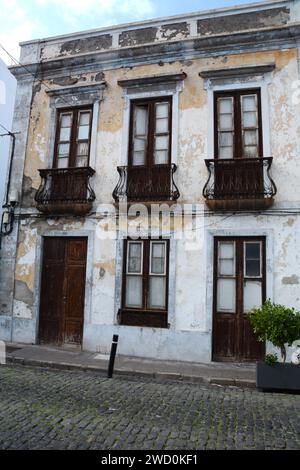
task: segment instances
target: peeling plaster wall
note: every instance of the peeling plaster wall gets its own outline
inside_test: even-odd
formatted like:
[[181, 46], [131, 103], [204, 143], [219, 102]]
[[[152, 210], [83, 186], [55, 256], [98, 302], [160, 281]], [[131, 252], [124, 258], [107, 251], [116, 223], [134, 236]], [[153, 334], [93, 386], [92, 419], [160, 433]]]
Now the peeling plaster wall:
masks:
[[[84, 233], [90, 233], [93, 238], [93, 249], [90, 255], [91, 275], [87, 272], [92, 288], [87, 285], [84, 337], [84, 349], [105, 353], [109, 351], [112, 333], [118, 333], [121, 337], [119, 353], [124, 354], [174, 360], [178, 359], [209, 362], [211, 353], [212, 305], [212, 291], [211, 287], [213, 246], [211, 237], [216, 236], [241, 235], [265, 235], [267, 239], [267, 296], [278, 302], [300, 309], [299, 275], [300, 271], [300, 256], [298, 248], [298, 240], [300, 232], [300, 217], [261, 216], [234, 216], [225, 221], [216, 216], [204, 219], [202, 236], [204, 243], [195, 251], [186, 251], [184, 241], [178, 241], [176, 247], [176, 288], [174, 292], [175, 316], [170, 330], [122, 327], [116, 325], [115, 291], [116, 285], [116, 241], [98, 240], [94, 231], [94, 223], [90, 220], [71, 223], [67, 220], [40, 222], [32, 222], [22, 226], [23, 241], [19, 243], [14, 308], [14, 318], [26, 326], [22, 342], [26, 342], [26, 331], [36, 332], [38, 313], [39, 290], [34, 289], [32, 298], [32, 289], [36, 278], [40, 277], [40, 263], [35, 255], [35, 247], [40, 247], [41, 243], [34, 243], [34, 238], [59, 234], [80, 236]], [[21, 337], [22, 333], [18, 325], [17, 334]]]
[[[292, 104], [293, 82], [298, 79], [297, 60], [297, 49], [282, 51], [249, 53], [208, 59], [200, 59], [182, 62], [148, 65], [117, 70], [106, 70], [104, 74], [108, 85], [100, 105], [97, 140], [95, 175], [92, 186], [96, 189], [101, 187], [101, 191], [96, 191], [97, 203], [112, 203], [112, 191], [118, 180], [116, 167], [122, 163], [124, 150], [122, 146], [124, 137], [123, 123], [126, 110], [122, 88], [117, 85], [118, 80], [127, 79], [143, 76], [184, 72], [188, 75], [184, 83], [183, 91], [179, 95], [179, 128], [178, 151], [178, 171], [175, 176], [176, 181], [180, 187], [181, 202], [204, 202], [199, 187], [203, 187], [207, 178], [206, 166], [201, 164], [205, 158], [213, 158], [208, 153], [208, 102], [203, 80], [198, 76], [201, 70], [226, 67], [233, 68], [241, 65], [266, 64], [275, 62], [276, 66], [268, 90], [271, 136], [270, 134], [271, 156], [275, 157], [272, 172], [278, 187], [277, 204], [298, 201], [297, 195], [299, 164], [299, 139], [300, 125], [296, 107]], [[25, 166], [23, 185], [23, 207], [29, 207], [40, 181], [38, 169], [47, 168], [53, 156], [49, 155], [49, 137], [52, 124], [51, 117], [50, 102], [43, 85], [35, 94], [30, 123], [28, 146], [28, 156]], [[95, 74], [87, 73], [81, 75], [77, 83], [95, 83]], [[49, 81], [49, 86], [53, 86], [53, 82]], [[285, 185], [288, 178], [289, 185]]]
[[[211, 356], [212, 303], [212, 236], [217, 235], [265, 235], [267, 239], [268, 296], [275, 301], [300, 309], [300, 255], [299, 251], [300, 215], [287, 215], [249, 216], [233, 214], [224, 221], [224, 215], [203, 218], [202, 243], [195, 251], [186, 251], [184, 241], [177, 241], [172, 256], [174, 267], [173, 291], [174, 303], [170, 330], [122, 327], [115, 325], [120, 293], [120, 248], [116, 241], [98, 240], [96, 233], [97, 219], [95, 215], [83, 218], [38, 219], [33, 197], [40, 184], [38, 169], [51, 167], [55, 121], [46, 88], [93, 84], [105, 80], [107, 84], [101, 102], [94, 140], [96, 157], [92, 182], [97, 198], [94, 209], [100, 204], [113, 203], [112, 192], [118, 181], [117, 166], [126, 163], [128, 129], [124, 128], [125, 117], [128, 110], [127, 92], [118, 85], [119, 80], [155, 75], [186, 73], [186, 78], [178, 95], [178, 115], [179, 127], [176, 140], [178, 169], [175, 179], [181, 194], [180, 203], [198, 203], [205, 209], [202, 190], [208, 176], [204, 160], [213, 157], [209, 152], [210, 105], [204, 80], [198, 76], [200, 71], [275, 63], [275, 70], [269, 74], [266, 90], [269, 113], [269, 147], [274, 158], [272, 173], [278, 188], [274, 210], [300, 207], [299, 185], [300, 125], [298, 108], [292, 102], [292, 85], [299, 77], [297, 48], [291, 47], [285, 49], [234, 53], [212, 57], [189, 57], [184, 60], [165, 61], [163, 53], [158, 61], [132, 66], [125, 58], [120, 68], [111, 68], [101, 63], [90, 71], [85, 67], [75, 73], [61, 73], [46, 79], [44, 85], [34, 86], [32, 102], [27, 95], [33, 83], [21, 84], [18, 90], [15, 127], [24, 129], [17, 150], [18, 159], [15, 166], [16, 183], [22, 191], [21, 211], [24, 219], [16, 225], [14, 234], [5, 241], [5, 255], [2, 260], [0, 338], [32, 343], [37, 340], [42, 249], [42, 236], [89, 236], [89, 248], [83, 348], [108, 353], [113, 332], [121, 335], [119, 353], [137, 356], [210, 362]], [[103, 47], [92, 39], [73, 42], [65, 38], [63, 47], [45, 42], [42, 53], [46, 57], [55, 57], [59, 54], [68, 55], [74, 49], [83, 55], [89, 47]], [[159, 31], [151, 27], [148, 33], [154, 41], [167, 37], [171, 39], [187, 35], [189, 30], [187, 22], [183, 21], [177, 24], [162, 25]], [[140, 40], [136, 29], [132, 36], [129, 30], [121, 38], [130, 45]], [[286, 22], [286, 13], [279, 13], [280, 21]], [[38, 53], [32, 49], [29, 55]]]
[[[14, 327], [13, 314], [15, 273], [17, 254], [19, 225], [16, 221], [13, 231], [11, 235], [2, 239], [0, 271], [0, 329], [1, 339], [7, 341], [11, 341]], [[24, 169], [24, 165], [27, 147], [27, 141], [29, 120], [32, 100], [32, 92], [33, 84], [31, 78], [18, 82], [16, 95], [13, 126], [12, 131], [17, 134], [12, 172], [12, 178], [11, 189], [17, 190], [21, 195]], [[26, 340], [34, 340], [34, 336], [24, 330], [23, 335]]]
[[170, 41], [178, 41], [193, 38], [201, 38], [214, 35], [235, 33], [239, 31], [256, 30], [265, 28], [286, 26], [292, 21], [299, 19], [299, 13], [298, 0], [294, 1], [273, 2], [265, 2], [258, 6], [253, 7], [250, 5], [237, 7], [233, 10], [226, 8], [222, 10], [211, 10], [201, 13], [160, 19], [108, 28], [73, 34], [51, 38], [37, 42], [31, 41], [23, 43], [21, 59], [23, 63], [39, 58], [45, 60], [61, 57], [74, 56], [82, 54], [128, 48], [139, 45]]

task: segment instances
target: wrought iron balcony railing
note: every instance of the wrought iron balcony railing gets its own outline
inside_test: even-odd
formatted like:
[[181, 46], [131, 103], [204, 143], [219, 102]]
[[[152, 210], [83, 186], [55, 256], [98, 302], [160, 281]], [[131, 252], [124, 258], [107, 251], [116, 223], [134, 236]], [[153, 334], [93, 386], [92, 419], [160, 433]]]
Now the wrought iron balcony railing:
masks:
[[54, 169], [44, 169], [39, 171], [42, 181], [40, 186], [36, 194], [35, 199], [37, 203], [37, 207], [41, 212], [49, 214], [66, 214], [83, 215], [87, 213], [91, 210], [96, 195], [90, 185], [90, 178], [94, 175], [95, 171], [89, 167], [82, 167], [80, 168]]
[[125, 166], [116, 168], [120, 177], [117, 185], [113, 193], [113, 197], [117, 203], [126, 199], [131, 202], [175, 201], [181, 196], [174, 180], [174, 175], [177, 169], [177, 165], [173, 164], [171, 165], [162, 165], [129, 167]]
[[273, 204], [277, 189], [275, 184], [270, 174], [273, 158], [246, 158], [224, 159], [215, 159], [205, 160], [209, 173], [209, 178], [203, 190], [203, 195], [209, 207], [214, 210], [264, 209], [269, 207]]

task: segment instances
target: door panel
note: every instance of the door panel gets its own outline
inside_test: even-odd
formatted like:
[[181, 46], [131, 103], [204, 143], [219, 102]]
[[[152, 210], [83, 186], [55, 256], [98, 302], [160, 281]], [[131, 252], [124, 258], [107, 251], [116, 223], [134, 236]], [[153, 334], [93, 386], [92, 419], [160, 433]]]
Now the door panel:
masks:
[[214, 274], [214, 304], [213, 359], [217, 361], [252, 361], [261, 359], [264, 354], [264, 345], [258, 342], [253, 332], [246, 314], [251, 308], [261, 305], [265, 300], [265, 241], [263, 237], [257, 238], [250, 237], [244, 238], [215, 238]]
[[68, 344], [80, 344], [83, 330], [83, 318], [85, 291], [85, 265], [82, 266], [78, 265], [69, 265], [66, 270], [66, 295], [65, 314], [64, 337], [64, 342]]
[[86, 264], [87, 240], [82, 238], [44, 238], [44, 250], [42, 276], [41, 291], [39, 335], [39, 339], [41, 343], [50, 344], [81, 344], [82, 340], [84, 309]]
[[68, 264], [70, 264], [75, 263], [79, 261], [85, 263], [86, 257], [86, 246], [85, 242], [84, 244], [82, 239], [69, 239], [69, 241], [67, 245], [67, 260]]
[[254, 362], [263, 358], [265, 350], [263, 343], [258, 342], [256, 336], [255, 336], [248, 320], [241, 323], [241, 334], [240, 355], [240, 359], [247, 361], [253, 361]]
[[39, 326], [40, 332], [39, 338], [41, 343], [55, 344], [61, 342], [61, 323], [63, 316], [63, 305], [62, 301], [63, 297], [64, 272], [65, 245], [62, 239], [54, 239], [44, 238], [44, 253], [41, 290], [40, 313], [40, 322]]
[[42, 290], [42, 299], [40, 310], [40, 341], [47, 343], [56, 343], [60, 342], [59, 331], [60, 333], [60, 323], [62, 316], [62, 310], [61, 299], [63, 295], [63, 266], [46, 265], [44, 268], [43, 277], [44, 286]]
[[223, 315], [218, 315], [215, 322], [214, 327], [214, 334], [217, 341], [214, 360], [221, 360], [222, 358], [226, 358], [229, 360], [235, 360], [237, 355], [237, 324], [234, 317], [232, 315]]

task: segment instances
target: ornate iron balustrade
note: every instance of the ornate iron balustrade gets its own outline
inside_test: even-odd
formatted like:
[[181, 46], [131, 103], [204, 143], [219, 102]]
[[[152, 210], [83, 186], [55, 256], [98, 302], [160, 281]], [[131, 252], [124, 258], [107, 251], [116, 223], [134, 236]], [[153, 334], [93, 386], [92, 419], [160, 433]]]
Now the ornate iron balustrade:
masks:
[[42, 212], [49, 214], [67, 214], [82, 215], [88, 213], [91, 209], [96, 196], [90, 185], [90, 178], [94, 175], [95, 171], [89, 167], [82, 167], [80, 168], [54, 169], [44, 169], [39, 171], [42, 181], [40, 186], [36, 194], [35, 199], [37, 203], [37, 208]]
[[273, 204], [277, 189], [275, 184], [270, 174], [273, 158], [267, 158], [210, 159], [205, 161], [209, 172], [209, 178], [203, 190], [203, 195], [206, 200], [209, 207], [214, 210], [235, 209], [261, 209], [269, 207]]
[[155, 165], [150, 167], [146, 166], [138, 166], [130, 168], [126, 166], [118, 167], [117, 170], [120, 176], [119, 181], [113, 193], [113, 197], [117, 203], [126, 199], [131, 202], [168, 201], [175, 201], [181, 196], [174, 180], [174, 175], [177, 169], [177, 165], [173, 164], [171, 165]]

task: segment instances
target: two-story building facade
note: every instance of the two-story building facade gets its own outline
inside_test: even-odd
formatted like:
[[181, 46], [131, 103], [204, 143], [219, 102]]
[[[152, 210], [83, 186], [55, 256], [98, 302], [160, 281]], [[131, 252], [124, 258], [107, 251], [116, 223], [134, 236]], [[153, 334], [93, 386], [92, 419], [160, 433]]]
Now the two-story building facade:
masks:
[[[246, 312], [268, 299], [300, 309], [300, 186], [300, 0], [266, 2], [155, 20], [22, 43], [20, 65], [10, 69], [18, 81], [14, 125], [17, 134], [11, 189], [20, 193], [13, 233], [2, 241], [0, 339], [15, 342], [79, 347], [90, 351], [108, 353], [113, 333], [120, 335], [119, 352], [126, 355], [160, 359], [202, 362], [219, 361], [253, 361], [261, 358], [270, 346], [258, 343], [249, 325]], [[161, 205], [162, 216], [151, 219], [150, 214]]]

